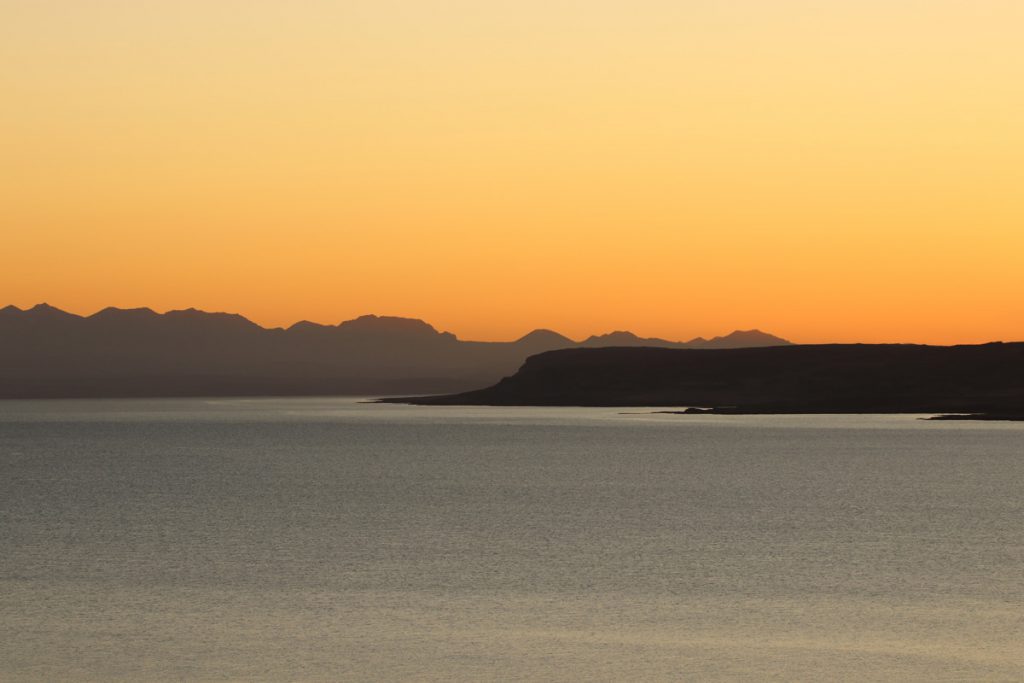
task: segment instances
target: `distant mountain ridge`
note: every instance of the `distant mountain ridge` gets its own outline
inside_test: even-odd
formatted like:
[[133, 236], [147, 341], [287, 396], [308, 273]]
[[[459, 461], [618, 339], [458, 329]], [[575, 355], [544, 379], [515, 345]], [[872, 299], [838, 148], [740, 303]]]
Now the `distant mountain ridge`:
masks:
[[779, 337], [755, 329], [743, 331], [738, 330], [724, 336], [717, 336], [709, 340], [702, 337], [698, 337], [686, 342], [674, 342], [656, 338], [641, 338], [629, 331], [617, 331], [603, 335], [593, 335], [578, 345], [586, 348], [609, 347], [650, 347], [673, 348], [743, 348], [790, 345], [793, 343]]
[[259, 395], [392, 394], [396, 393], [461, 391], [489, 384], [516, 371], [529, 356], [553, 350], [578, 347], [651, 346], [670, 348], [724, 348], [787, 345], [791, 342], [756, 330], [734, 332], [727, 336], [681, 342], [641, 338], [629, 332], [614, 332], [577, 342], [552, 330], [537, 329], [511, 342], [464, 341], [419, 319], [366, 315], [331, 326], [302, 320], [286, 328], [264, 328], [238, 314], [205, 312], [193, 308], [159, 313], [147, 308], [123, 309], [110, 307], [84, 317], [42, 303], [24, 310], [11, 305], [0, 309], [0, 397]]

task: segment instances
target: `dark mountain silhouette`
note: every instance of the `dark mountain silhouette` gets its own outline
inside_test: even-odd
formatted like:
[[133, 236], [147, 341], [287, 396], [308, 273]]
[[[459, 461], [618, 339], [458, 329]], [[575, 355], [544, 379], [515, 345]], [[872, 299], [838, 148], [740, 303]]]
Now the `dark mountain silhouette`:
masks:
[[[513, 342], [465, 342], [418, 319], [367, 315], [332, 326], [303, 321], [286, 328], [266, 329], [239, 315], [186, 309], [159, 314], [148, 308], [127, 309], [107, 308], [88, 316], [77, 316], [42, 303], [26, 311], [10, 306], [0, 309], [0, 397], [260, 395], [398, 394], [416, 392], [455, 392], [486, 385], [513, 373], [527, 357], [552, 350], [578, 346], [577, 342], [550, 330], [536, 330]], [[649, 346], [678, 346], [687, 344], [654, 339], [640, 340], [628, 332], [589, 338], [587, 346], [621, 345], [627, 338]], [[759, 333], [744, 340], [751, 345], [789, 342]]]
[[787, 341], [776, 336], [755, 329], [744, 331], [736, 331], [724, 336], [717, 336], [709, 340], [698, 338], [690, 341], [688, 346], [696, 348], [746, 348], [789, 345]]
[[994, 343], [981, 345], [944, 347], [913, 345], [800, 345], [737, 349], [582, 348], [551, 351], [530, 357], [517, 373], [488, 388], [454, 395], [415, 398], [407, 401], [424, 404], [638, 406], [704, 407], [720, 413], [980, 413], [999, 416], [1024, 415], [1024, 343]]
[[650, 347], [673, 348], [748, 348], [791, 344], [787, 340], [756, 330], [736, 331], [728, 335], [715, 337], [709, 340], [699, 337], [686, 342], [673, 342], [657, 338], [642, 338], [628, 331], [616, 331], [608, 334], [591, 336], [578, 345], [589, 348], [606, 347]]
[[546, 346], [551, 347], [555, 347], [562, 346], [567, 347], [576, 345], [576, 342], [556, 332], [545, 329], [537, 329], [516, 340], [516, 343], [531, 347], [535, 346], [542, 347]]

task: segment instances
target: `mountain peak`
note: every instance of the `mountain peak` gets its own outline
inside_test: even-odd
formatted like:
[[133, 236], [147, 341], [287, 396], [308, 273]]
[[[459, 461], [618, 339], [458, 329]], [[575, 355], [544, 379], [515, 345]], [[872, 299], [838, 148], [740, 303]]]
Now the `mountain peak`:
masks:
[[231, 324], [238, 327], [255, 328], [261, 327], [239, 314], [222, 312], [207, 312], [191, 307], [189, 308], [169, 311], [164, 314], [164, 318], [171, 319], [205, 321], [216, 321], [223, 324]]
[[629, 331], [619, 330], [600, 335], [592, 335], [584, 341], [585, 344], [590, 343], [615, 344], [620, 343], [634, 343], [640, 340], [637, 335]]
[[422, 320], [395, 316], [379, 316], [370, 314], [340, 323], [337, 328], [352, 332], [376, 334], [413, 334], [425, 336], [436, 336], [441, 334], [436, 328]]
[[328, 326], [306, 320], [302, 320], [297, 322], [296, 322], [285, 329], [288, 331], [299, 331], [297, 332], [307, 331], [324, 330], [328, 328]]
[[532, 344], [543, 343], [574, 344], [572, 340], [552, 330], [544, 328], [540, 328], [532, 331], [521, 337], [514, 342], [518, 344], [527, 343]]
[[643, 338], [630, 331], [621, 330], [601, 335], [594, 335], [585, 340], [582, 345], [589, 347], [635, 347], [640, 346], [673, 347], [679, 344], [675, 342], [671, 342], [658, 338]]
[[61, 319], [80, 318], [80, 316], [63, 311], [44, 302], [37, 304], [31, 308], [22, 312], [28, 314], [32, 317], [38, 319]]
[[705, 340], [699, 345], [708, 348], [729, 348], [775, 346], [792, 345], [792, 342], [757, 329], [736, 330], [724, 336], [717, 336], [709, 340]]
[[111, 306], [100, 310], [87, 318], [98, 320], [109, 319], [137, 319], [158, 317], [158, 313], [147, 307], [132, 308], [124, 309]]

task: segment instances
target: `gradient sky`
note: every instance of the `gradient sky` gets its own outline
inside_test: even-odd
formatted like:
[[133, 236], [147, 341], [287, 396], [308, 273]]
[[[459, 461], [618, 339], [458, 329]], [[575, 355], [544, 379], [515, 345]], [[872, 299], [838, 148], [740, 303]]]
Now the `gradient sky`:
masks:
[[677, 339], [757, 326], [798, 341], [911, 341], [941, 343], [1024, 338], [1024, 4], [1018, 0], [487, 0], [121, 0], [0, 0], [0, 245], [0, 302], [26, 306], [42, 301], [84, 314], [108, 305], [229, 310], [273, 326], [306, 319], [332, 323], [367, 312], [421, 317], [464, 338], [506, 339], [546, 326], [576, 337], [616, 329]]

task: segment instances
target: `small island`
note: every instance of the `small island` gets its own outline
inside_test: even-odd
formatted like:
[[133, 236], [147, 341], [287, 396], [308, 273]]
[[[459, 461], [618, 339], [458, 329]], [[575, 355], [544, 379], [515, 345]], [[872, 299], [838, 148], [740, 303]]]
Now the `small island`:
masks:
[[925, 419], [939, 421], [1024, 421], [1024, 413], [969, 413], [967, 414], [943, 414], [930, 417]]

